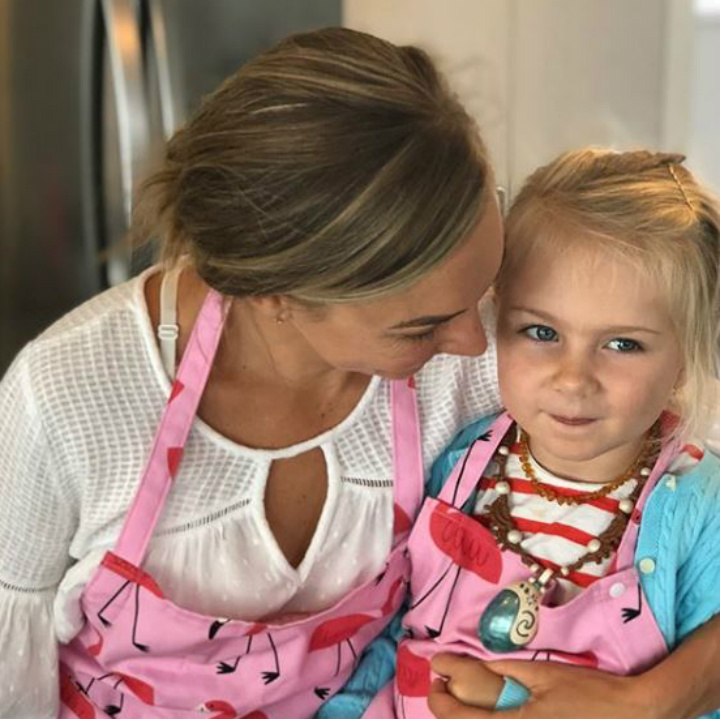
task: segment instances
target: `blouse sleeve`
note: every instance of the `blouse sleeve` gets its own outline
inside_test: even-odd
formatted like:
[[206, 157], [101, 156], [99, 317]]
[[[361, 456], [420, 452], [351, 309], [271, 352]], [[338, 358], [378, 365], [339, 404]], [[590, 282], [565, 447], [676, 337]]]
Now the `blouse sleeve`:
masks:
[[0, 554], [0, 719], [27, 717], [37, 719], [56, 716], [58, 687], [57, 662], [57, 642], [53, 629], [52, 606], [56, 588], [69, 564], [68, 548], [75, 524], [72, 504], [53, 464], [53, 456], [31, 386], [29, 353], [27, 348], [18, 358], [0, 384]]

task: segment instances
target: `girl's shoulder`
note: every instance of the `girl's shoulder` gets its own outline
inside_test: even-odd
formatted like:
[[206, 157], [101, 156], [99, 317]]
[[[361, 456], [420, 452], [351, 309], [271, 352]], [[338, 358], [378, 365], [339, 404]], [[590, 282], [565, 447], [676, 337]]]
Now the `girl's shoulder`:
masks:
[[670, 463], [664, 475], [657, 488], [666, 490], [671, 494], [683, 498], [698, 494], [704, 496], [720, 496], [720, 458], [709, 449], [702, 442], [692, 441], [684, 445]]
[[499, 411], [479, 418], [468, 424], [459, 431], [448, 445], [439, 455], [432, 466], [429, 478], [426, 484], [426, 489], [429, 496], [437, 496], [443, 486], [445, 479], [449, 476], [457, 462], [461, 460], [474, 441], [485, 435], [489, 431], [496, 419], [500, 416]]
[[643, 534], [659, 546], [673, 547], [678, 554], [677, 559], [681, 562], [686, 560], [700, 542], [704, 548], [720, 553], [720, 458], [700, 443], [694, 442], [686, 446], [672, 462], [653, 490], [645, 510], [643, 520]]

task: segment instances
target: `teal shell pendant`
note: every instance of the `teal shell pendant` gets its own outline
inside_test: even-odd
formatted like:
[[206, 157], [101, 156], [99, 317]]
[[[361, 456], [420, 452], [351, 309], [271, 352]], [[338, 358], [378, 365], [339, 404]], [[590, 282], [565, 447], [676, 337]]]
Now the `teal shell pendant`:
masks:
[[477, 633], [483, 645], [489, 650], [496, 653], [511, 652], [522, 648], [534, 639], [538, 629], [540, 600], [553, 574], [552, 570], [547, 569], [538, 577], [534, 577], [508, 585], [493, 598], [482, 614], [478, 624]]

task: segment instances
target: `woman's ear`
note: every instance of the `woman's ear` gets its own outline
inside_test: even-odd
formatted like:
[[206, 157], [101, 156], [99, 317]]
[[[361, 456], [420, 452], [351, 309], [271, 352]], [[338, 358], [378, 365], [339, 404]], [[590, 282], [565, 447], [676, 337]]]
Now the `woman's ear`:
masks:
[[262, 316], [266, 317], [268, 321], [273, 321], [278, 324], [282, 324], [292, 316], [292, 302], [285, 295], [265, 295], [261, 296], [247, 298]]

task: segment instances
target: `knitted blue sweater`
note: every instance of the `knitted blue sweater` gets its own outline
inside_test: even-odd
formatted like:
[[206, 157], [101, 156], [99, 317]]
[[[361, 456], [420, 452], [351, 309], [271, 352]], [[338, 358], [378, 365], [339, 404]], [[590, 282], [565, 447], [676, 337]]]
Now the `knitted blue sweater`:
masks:
[[[706, 450], [703, 460], [689, 472], [679, 477], [667, 474], [658, 482], [645, 506], [635, 556], [636, 564], [647, 557], [654, 561], [654, 571], [639, 574], [641, 583], [649, 605], [671, 651], [693, 631], [720, 611], [720, 459]], [[401, 612], [393, 620], [385, 632], [366, 649], [355, 672], [341, 692], [327, 701], [316, 715], [320, 719], [359, 719], [375, 695], [394, 675], [396, 645], [402, 633]], [[428, 496], [437, 496], [445, 480], [471, 443], [491, 425], [495, 417], [479, 419], [462, 430], [434, 463], [426, 487]], [[498, 701], [498, 708], [508, 708], [524, 701], [528, 696], [523, 687], [510, 680]], [[705, 719], [720, 719], [720, 710], [705, 715]], [[467, 506], [475, 502], [472, 497]]]

